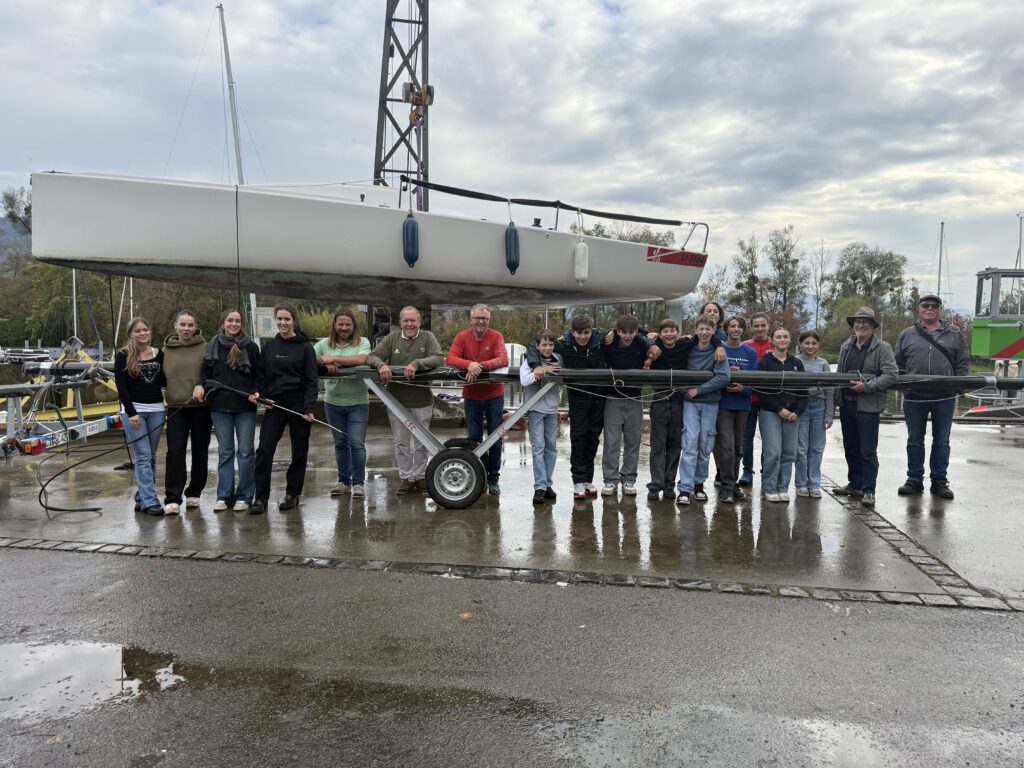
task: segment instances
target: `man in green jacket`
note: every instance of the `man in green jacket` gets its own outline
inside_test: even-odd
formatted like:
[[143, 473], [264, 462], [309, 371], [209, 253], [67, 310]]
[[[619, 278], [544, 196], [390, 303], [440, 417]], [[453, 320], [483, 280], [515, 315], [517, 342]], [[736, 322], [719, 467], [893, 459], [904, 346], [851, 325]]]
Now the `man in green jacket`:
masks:
[[[367, 359], [367, 364], [377, 370], [382, 382], [388, 385], [389, 390], [428, 430], [432, 413], [433, 397], [427, 382], [412, 382], [418, 372], [435, 368], [444, 364], [444, 357], [439, 343], [432, 333], [421, 329], [421, 315], [415, 307], [407, 306], [401, 310], [399, 317], [399, 330], [393, 331], [383, 338]], [[426, 494], [425, 472], [428, 459], [427, 450], [405, 426], [401, 420], [389, 411], [389, 418], [395, 442], [395, 452], [401, 483], [397, 495], [405, 495], [415, 490]], [[409, 383], [396, 380], [396, 374], [403, 376]]]

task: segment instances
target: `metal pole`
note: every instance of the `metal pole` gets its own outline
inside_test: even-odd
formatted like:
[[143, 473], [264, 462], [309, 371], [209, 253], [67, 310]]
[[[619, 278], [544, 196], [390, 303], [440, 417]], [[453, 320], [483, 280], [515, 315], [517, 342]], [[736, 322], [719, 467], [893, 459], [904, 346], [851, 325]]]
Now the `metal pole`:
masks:
[[224, 13], [223, 4], [218, 4], [217, 8], [220, 14], [220, 21], [224, 54], [225, 71], [228, 82], [229, 100], [237, 173], [237, 180], [239, 185], [245, 184], [240, 146], [239, 130], [236, 109], [235, 84], [232, 73]]
[[72, 297], [73, 331], [73, 337], [78, 339], [78, 327], [77, 304], [77, 270], [73, 268], [72, 271]]

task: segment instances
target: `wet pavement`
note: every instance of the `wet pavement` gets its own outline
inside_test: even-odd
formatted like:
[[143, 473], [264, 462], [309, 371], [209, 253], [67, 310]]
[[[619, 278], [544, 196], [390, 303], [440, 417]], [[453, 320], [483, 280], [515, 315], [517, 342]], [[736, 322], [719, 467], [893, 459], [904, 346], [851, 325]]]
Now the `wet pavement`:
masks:
[[[212, 513], [212, 487], [199, 510], [160, 520], [132, 514], [132, 476], [112, 470], [123, 450], [70, 471], [50, 484], [52, 506], [100, 506], [100, 512], [48, 513], [37, 504], [39, 481], [87, 455], [16, 458], [0, 470], [0, 766], [267, 766], [326, 763], [371, 766], [596, 766], [709, 765], [905, 766], [1024, 765], [1024, 564], [1020, 555], [1021, 427], [955, 426], [951, 501], [896, 496], [904, 468], [903, 426], [882, 426], [879, 504], [874, 512], [829, 496], [775, 505], [755, 499], [726, 507], [715, 499], [685, 508], [640, 497], [572, 501], [566, 454], [559, 457], [556, 504], [534, 509], [526, 435], [515, 433], [507, 441], [501, 493], [460, 512], [441, 509], [424, 496], [399, 498], [388, 433], [371, 429], [368, 497], [331, 499], [333, 452], [315, 440], [301, 513]], [[825, 468], [830, 484], [845, 482], [837, 432], [830, 433]], [[84, 452], [117, 444], [111, 437], [91, 440]]]
[[[97, 512], [47, 512], [38, 504], [39, 481], [118, 442], [118, 433], [94, 439], [72, 456], [17, 457], [0, 469], [0, 540], [4, 542], [95, 543], [207, 553], [229, 553], [401, 564], [438, 564], [742, 584], [746, 592], [760, 585], [792, 585], [822, 589], [1024, 599], [1024, 558], [1019, 557], [1021, 468], [1024, 464], [1024, 427], [956, 425], [950, 478], [958, 498], [948, 502], [929, 495], [901, 499], [894, 490], [904, 479], [904, 427], [886, 423], [881, 429], [878, 505], [874, 511], [827, 493], [846, 479], [838, 428], [830, 433], [825, 457], [826, 495], [821, 499], [795, 497], [787, 504], [767, 503], [755, 492], [750, 500], [725, 506], [709, 486], [710, 501], [681, 508], [669, 501], [648, 502], [642, 489], [647, 455], [641, 455], [640, 495], [573, 501], [568, 473], [568, 426], [562, 423], [556, 479], [558, 501], [537, 507], [532, 504], [532, 475], [528, 442], [522, 431], [506, 437], [501, 496], [485, 496], [466, 510], [446, 510], [424, 495], [396, 496], [397, 478], [388, 430], [370, 428], [366, 498], [328, 496], [335, 478], [332, 449], [316, 430], [299, 513], [280, 513], [273, 502], [267, 515], [212, 511], [214, 473], [198, 510], [158, 519], [132, 513], [133, 482], [129, 473], [112, 471], [124, 452], [98, 458], [62, 475], [49, 485], [49, 504], [62, 508], [101, 507]], [[280, 497], [286, 446], [275, 466], [274, 497]], [[440, 430], [441, 439], [460, 433]]]

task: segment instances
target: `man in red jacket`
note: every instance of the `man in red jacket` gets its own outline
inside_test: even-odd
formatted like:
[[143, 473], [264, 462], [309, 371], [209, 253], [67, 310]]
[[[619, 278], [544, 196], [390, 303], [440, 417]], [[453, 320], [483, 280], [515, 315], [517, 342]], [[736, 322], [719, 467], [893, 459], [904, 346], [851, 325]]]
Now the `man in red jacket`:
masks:
[[[471, 327], [459, 333], [454, 339], [446, 360], [447, 365], [466, 371], [466, 384], [463, 388], [464, 406], [468, 437], [479, 443], [484, 439], [484, 420], [488, 434], [498, 429], [503, 420], [504, 386], [501, 381], [475, 383], [482, 373], [508, 367], [509, 362], [504, 340], [502, 334], [489, 327], [491, 312], [486, 304], [476, 304], [471, 311]], [[499, 480], [502, 450], [502, 444], [500, 440], [488, 451], [487, 472], [487, 493], [494, 495], [500, 494]]]

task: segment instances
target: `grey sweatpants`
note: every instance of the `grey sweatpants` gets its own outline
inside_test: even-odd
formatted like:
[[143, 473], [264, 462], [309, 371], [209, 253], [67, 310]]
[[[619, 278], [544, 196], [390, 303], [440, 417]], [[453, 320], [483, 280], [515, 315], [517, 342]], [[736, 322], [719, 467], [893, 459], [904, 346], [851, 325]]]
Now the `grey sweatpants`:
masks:
[[[602, 467], [604, 483], [636, 484], [643, 415], [643, 406], [639, 400], [623, 399], [609, 399], [605, 402], [603, 439], [604, 443]], [[621, 451], [621, 470], [619, 465]]]

